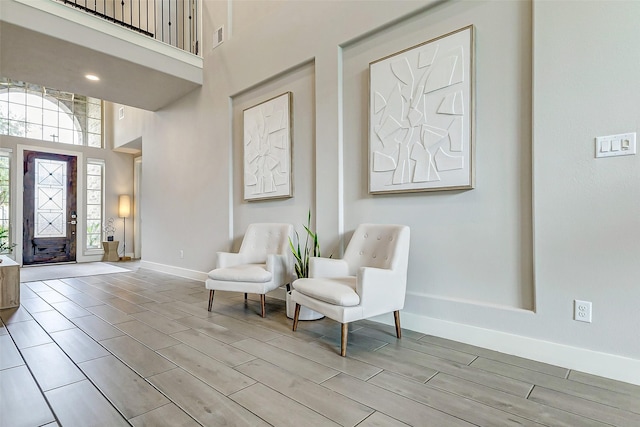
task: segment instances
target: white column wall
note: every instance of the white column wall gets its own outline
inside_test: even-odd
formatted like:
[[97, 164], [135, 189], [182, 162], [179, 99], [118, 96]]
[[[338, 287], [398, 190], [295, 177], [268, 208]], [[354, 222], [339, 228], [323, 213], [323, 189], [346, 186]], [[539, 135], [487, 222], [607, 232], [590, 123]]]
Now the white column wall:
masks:
[[[534, 196], [536, 279], [540, 317], [548, 319], [548, 339], [598, 351], [640, 359], [640, 335], [634, 330], [640, 318], [636, 303], [640, 298], [640, 156], [595, 159], [594, 137], [640, 131], [640, 49], [640, 34], [633, 29], [636, 16], [640, 16], [640, 2], [535, 2], [534, 95]], [[593, 324], [585, 324], [570, 320], [574, 298], [593, 302]], [[640, 380], [640, 367], [633, 373], [635, 381]]]

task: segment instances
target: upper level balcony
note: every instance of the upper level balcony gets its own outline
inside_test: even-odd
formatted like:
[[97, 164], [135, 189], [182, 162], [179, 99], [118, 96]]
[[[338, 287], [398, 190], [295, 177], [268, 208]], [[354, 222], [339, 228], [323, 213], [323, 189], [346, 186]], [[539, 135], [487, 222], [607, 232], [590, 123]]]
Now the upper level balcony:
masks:
[[[173, 102], [203, 84], [203, 59], [197, 55], [199, 48], [198, 4], [195, 0], [95, 0], [59, 1], [55, 0], [1, 0], [0, 5], [0, 76], [39, 84], [148, 110], [155, 111]], [[92, 82], [84, 78], [87, 73], [100, 76], [100, 82]]]

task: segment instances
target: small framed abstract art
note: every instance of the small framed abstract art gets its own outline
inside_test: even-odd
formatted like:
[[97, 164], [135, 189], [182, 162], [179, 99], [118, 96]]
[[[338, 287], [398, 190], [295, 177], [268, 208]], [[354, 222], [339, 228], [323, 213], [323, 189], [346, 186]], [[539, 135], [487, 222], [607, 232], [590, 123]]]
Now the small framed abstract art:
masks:
[[474, 156], [474, 26], [469, 26], [370, 63], [369, 124], [369, 192], [373, 194], [384, 193], [470, 189], [475, 186]]
[[288, 92], [243, 110], [243, 130], [244, 200], [249, 201], [292, 197], [292, 148], [291, 127], [292, 119], [291, 115], [292, 93]]

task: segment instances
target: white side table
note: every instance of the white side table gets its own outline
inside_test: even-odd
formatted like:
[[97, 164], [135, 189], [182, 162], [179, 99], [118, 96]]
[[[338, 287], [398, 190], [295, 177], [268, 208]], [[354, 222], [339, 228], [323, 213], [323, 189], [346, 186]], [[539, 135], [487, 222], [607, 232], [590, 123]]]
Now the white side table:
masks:
[[0, 265], [0, 309], [16, 307], [20, 306], [20, 268], [19, 264], [4, 255], [0, 255], [1, 262]]

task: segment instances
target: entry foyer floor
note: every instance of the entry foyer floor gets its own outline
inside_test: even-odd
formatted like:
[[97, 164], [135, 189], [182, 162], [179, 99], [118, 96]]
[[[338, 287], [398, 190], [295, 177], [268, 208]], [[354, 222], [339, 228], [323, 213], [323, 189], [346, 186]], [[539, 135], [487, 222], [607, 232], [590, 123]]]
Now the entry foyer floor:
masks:
[[291, 332], [291, 320], [286, 318], [283, 301], [267, 297], [267, 319], [259, 317], [259, 300], [250, 298], [245, 304], [242, 294], [216, 292], [213, 314], [206, 311], [208, 293], [202, 283], [141, 269], [134, 272], [22, 283], [21, 308], [0, 311], [0, 426], [164, 426], [233, 426], [256, 425], [293, 426], [470, 426], [537, 425], [555, 426], [640, 426], [640, 387], [405, 330], [401, 340], [396, 340], [393, 328], [364, 320], [351, 325], [347, 358], [339, 357], [340, 326], [329, 319], [300, 323], [296, 333]]

